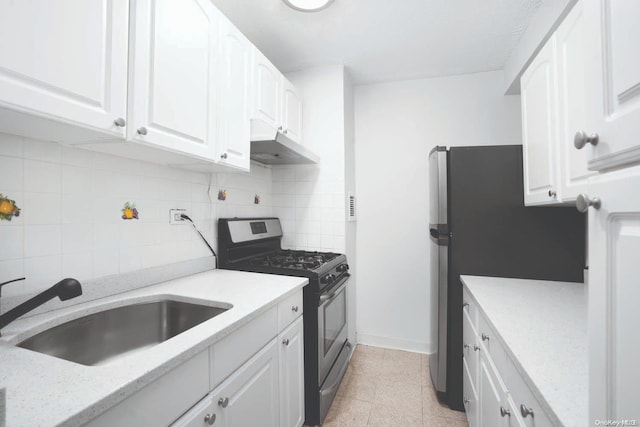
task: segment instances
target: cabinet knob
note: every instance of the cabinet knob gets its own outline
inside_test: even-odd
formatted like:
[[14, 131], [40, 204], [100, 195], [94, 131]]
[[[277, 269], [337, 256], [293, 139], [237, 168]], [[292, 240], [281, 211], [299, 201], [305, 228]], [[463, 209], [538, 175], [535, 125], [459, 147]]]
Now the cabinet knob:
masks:
[[208, 425], [212, 425], [215, 423], [216, 419], [216, 415], [215, 413], [213, 414], [206, 414], [204, 418], [204, 420]]
[[510, 410], [506, 409], [505, 408], [501, 406], [500, 409], [500, 413], [502, 417], [509, 416], [510, 418], [511, 414]]
[[601, 208], [601, 201], [599, 197], [589, 198], [587, 194], [580, 194], [577, 198], [576, 203], [576, 207], [578, 211], [585, 214], [590, 206], [597, 210]]
[[228, 154], [226, 153], [222, 153], [220, 157], [223, 159], [227, 159], [228, 158]]
[[548, 196], [554, 198], [556, 198], [557, 194], [558, 193], [554, 190], [549, 189], [551, 190], [548, 191]]
[[465, 302], [463, 302], [462, 307], [464, 308], [469, 307], [469, 303]]
[[218, 405], [222, 407], [222, 408], [226, 408], [228, 405], [228, 398], [226, 397], [224, 398], [220, 398], [218, 401]]
[[283, 131], [283, 126], [279, 126], [278, 129], [278, 131]]
[[599, 134], [595, 133], [589, 136], [585, 132], [581, 130], [575, 133], [574, 140], [574, 145], [577, 149], [581, 149], [587, 144], [591, 144], [595, 146], [599, 143]]
[[463, 400], [464, 405], [466, 405], [470, 403], [470, 400], [468, 398], [464, 397]]
[[292, 306], [291, 310], [293, 311], [291, 312], [296, 312], [296, 314], [299, 310], [299, 308], [296, 304], [295, 306]]
[[483, 333], [481, 335], [482, 340], [485, 341], [489, 341], [490, 339], [490, 338], [487, 334]]
[[284, 340], [283, 338], [282, 344], [286, 346], [290, 345], [289, 344], [289, 339], [285, 338]]
[[126, 122], [124, 118], [118, 118], [114, 120], [114, 125], [118, 127], [124, 127], [126, 124]]
[[286, 129], [284, 130], [283, 131], [284, 134], [288, 134], [288, 129]]
[[522, 417], [526, 418], [528, 416], [534, 417], [534, 412], [532, 408], [529, 408], [527, 407], [523, 404], [520, 405], [520, 409], [522, 416]]
[[480, 350], [480, 346], [479, 346], [476, 344], [474, 344], [474, 351], [478, 351]]
[[468, 349], [469, 348], [469, 344], [463, 343], [463, 347], [464, 349]]
[[144, 127], [140, 127], [137, 131], [138, 134], [141, 135], [147, 135], [147, 129]]

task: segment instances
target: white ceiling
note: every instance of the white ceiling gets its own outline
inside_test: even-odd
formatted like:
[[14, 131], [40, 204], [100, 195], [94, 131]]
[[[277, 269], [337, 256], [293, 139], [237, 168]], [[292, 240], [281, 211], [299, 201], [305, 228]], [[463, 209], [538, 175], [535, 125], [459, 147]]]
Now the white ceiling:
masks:
[[532, 15], [544, 0], [337, 0], [327, 9], [313, 14], [293, 11], [280, 0], [212, 0], [216, 6], [284, 73], [321, 65], [345, 64], [356, 84], [471, 73], [501, 69], [523, 33]]

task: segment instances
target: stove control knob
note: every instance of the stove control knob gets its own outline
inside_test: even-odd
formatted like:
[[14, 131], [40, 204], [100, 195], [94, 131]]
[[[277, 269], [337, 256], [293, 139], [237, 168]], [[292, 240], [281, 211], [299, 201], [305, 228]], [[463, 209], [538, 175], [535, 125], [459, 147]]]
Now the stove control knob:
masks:
[[335, 279], [335, 276], [332, 274], [328, 274], [321, 278], [321, 283], [324, 284], [328, 284], [332, 283]]
[[336, 270], [339, 272], [345, 272], [349, 270], [349, 265], [347, 264], [342, 264], [338, 266]]

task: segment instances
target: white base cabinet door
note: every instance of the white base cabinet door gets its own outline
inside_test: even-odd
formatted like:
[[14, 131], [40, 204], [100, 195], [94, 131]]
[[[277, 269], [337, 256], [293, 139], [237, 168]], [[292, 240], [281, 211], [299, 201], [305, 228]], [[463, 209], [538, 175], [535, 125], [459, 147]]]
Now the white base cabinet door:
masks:
[[220, 15], [219, 50], [219, 72], [220, 78], [219, 93], [217, 157], [220, 163], [240, 169], [249, 171], [250, 165], [250, 111], [252, 91], [251, 82], [251, 42], [225, 17]]
[[555, 62], [556, 52], [556, 39], [554, 34], [547, 42], [521, 77], [521, 95], [523, 138], [524, 188], [525, 205], [538, 205], [555, 203], [559, 196], [556, 184], [556, 155], [555, 150], [558, 136], [557, 123], [557, 82]]
[[587, 135], [598, 135], [597, 145], [590, 145], [586, 147], [590, 157], [589, 168], [595, 170], [609, 169], [627, 164], [640, 162], [640, 83], [640, 49], [638, 45], [640, 38], [640, 2], [633, 0], [584, 0], [586, 39], [588, 67], [585, 68], [587, 79], [588, 121], [584, 130]]
[[612, 420], [637, 419], [639, 406], [637, 387], [640, 380], [640, 366], [636, 358], [640, 351], [640, 340], [638, 336], [640, 325], [637, 314], [637, 303], [640, 299], [640, 287], [637, 282], [640, 274], [640, 166], [608, 174], [607, 179], [590, 185], [589, 198], [600, 197], [601, 208], [589, 208], [589, 268], [588, 293], [589, 342], [590, 420]]
[[280, 345], [279, 349], [280, 379], [279, 383], [280, 389], [280, 427], [298, 427], [302, 426], [305, 417], [304, 406], [304, 355], [303, 322], [302, 317], [299, 317], [293, 324], [280, 334], [279, 339]]
[[125, 132], [127, 104], [127, 66], [128, 42], [129, 2], [121, 0], [70, 1], [31, 0], [27, 1], [0, 1], [0, 106], [37, 115], [123, 137]]
[[219, 13], [208, 0], [137, 0], [133, 5], [132, 26], [132, 60], [130, 70], [129, 124], [127, 133], [130, 140], [205, 159], [213, 159], [215, 155], [216, 127], [217, 45]]
[[278, 350], [277, 340], [274, 339], [247, 363], [233, 374], [211, 393], [218, 408], [218, 425], [231, 427], [256, 426], [274, 427], [279, 426], [279, 403], [278, 382], [279, 378], [278, 365]]
[[479, 414], [479, 401], [476, 389], [477, 383], [473, 378], [468, 366], [467, 361], [464, 357], [463, 360], [463, 401], [469, 427], [479, 427], [479, 421], [478, 416]]
[[503, 397], [506, 394], [492, 373], [493, 368], [490, 361], [484, 356], [483, 352], [486, 351], [483, 346], [481, 350], [479, 376], [479, 395], [481, 395], [479, 417], [480, 421], [479, 425], [485, 427], [493, 426], [498, 427], [504, 425], [503, 417], [501, 417], [500, 410]]

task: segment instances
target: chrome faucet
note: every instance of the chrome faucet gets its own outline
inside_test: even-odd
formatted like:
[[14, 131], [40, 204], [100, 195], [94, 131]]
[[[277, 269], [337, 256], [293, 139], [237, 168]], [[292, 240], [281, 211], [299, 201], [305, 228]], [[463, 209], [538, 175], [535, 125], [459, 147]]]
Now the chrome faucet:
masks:
[[[0, 330], [18, 318], [31, 311], [52, 299], [58, 297], [63, 301], [82, 295], [82, 291], [81, 284], [75, 279], [71, 278], [67, 278], [60, 281], [53, 286], [10, 310], [7, 313], [0, 315]], [[0, 290], [5, 285], [18, 281], [25, 280], [25, 278], [20, 278], [0, 283]]]

